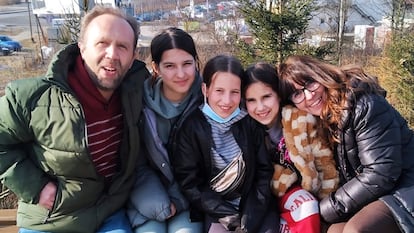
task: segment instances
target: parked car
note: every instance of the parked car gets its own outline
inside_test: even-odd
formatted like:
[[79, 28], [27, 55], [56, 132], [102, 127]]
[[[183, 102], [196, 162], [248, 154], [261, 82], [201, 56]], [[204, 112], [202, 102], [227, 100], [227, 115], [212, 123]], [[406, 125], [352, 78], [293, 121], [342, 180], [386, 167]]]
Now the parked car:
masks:
[[21, 51], [22, 47], [22, 45], [17, 41], [16, 41], [5, 35], [0, 35], [0, 45], [3, 45], [1, 46], [6, 47], [13, 51]]
[[143, 22], [147, 22], [157, 20], [161, 20], [162, 16], [163, 16], [164, 12], [157, 10], [158, 11], [148, 12], [144, 12], [137, 15], [136, 14], [136, 19], [139, 21]]
[[0, 54], [3, 56], [9, 55], [11, 52], [9, 48], [0, 44]]

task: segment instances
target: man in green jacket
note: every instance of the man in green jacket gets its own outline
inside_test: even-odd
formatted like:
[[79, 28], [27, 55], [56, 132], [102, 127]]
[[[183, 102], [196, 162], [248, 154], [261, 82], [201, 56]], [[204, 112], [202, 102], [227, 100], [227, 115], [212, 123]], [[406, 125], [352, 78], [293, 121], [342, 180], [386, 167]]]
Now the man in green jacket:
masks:
[[150, 75], [144, 63], [135, 59], [138, 34], [138, 27], [135, 19], [126, 15], [118, 9], [97, 6], [85, 15], [82, 22], [79, 42], [65, 47], [55, 55], [44, 77], [16, 80], [7, 86], [5, 96], [0, 97], [0, 176], [2, 183], [15, 193], [19, 198], [17, 218], [20, 233], [30, 232], [81, 233], [108, 232], [126, 233], [131, 231], [123, 209], [134, 180], [134, 167], [139, 148], [138, 123], [142, 105], [141, 101], [143, 81]]

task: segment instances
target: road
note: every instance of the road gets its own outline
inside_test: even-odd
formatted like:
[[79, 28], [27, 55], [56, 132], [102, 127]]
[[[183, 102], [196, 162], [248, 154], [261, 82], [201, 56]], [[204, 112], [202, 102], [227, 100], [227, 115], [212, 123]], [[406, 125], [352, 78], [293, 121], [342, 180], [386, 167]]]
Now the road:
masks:
[[[0, 34], [9, 34], [14, 40], [20, 41], [30, 39], [38, 40], [38, 38], [41, 34], [37, 23], [34, 15], [30, 14], [31, 21], [29, 21], [29, 14], [26, 3], [6, 6], [0, 6]], [[147, 22], [141, 26], [141, 34], [138, 43], [138, 47], [149, 47], [153, 37], [163, 29], [173, 25], [169, 25], [165, 22], [161, 21], [155, 21], [153, 22]], [[208, 33], [191, 33], [197, 44], [209, 43], [213, 40]], [[47, 32], [47, 28], [51, 26], [51, 23], [44, 18], [39, 18], [40, 25], [44, 32]], [[51, 43], [50, 41], [49, 46], [56, 47]]]
[[[0, 6], [0, 30], [6, 33], [13, 34], [11, 37], [16, 40], [20, 41], [26, 39], [31, 39], [31, 31], [33, 35], [37, 30], [37, 25], [36, 20], [33, 14], [29, 14], [27, 4], [22, 3], [22, 4], [11, 5], [5, 6]], [[39, 18], [40, 25], [43, 27], [47, 26], [48, 24], [45, 19]], [[17, 35], [16, 32], [20, 32]]]
[[[26, 26], [30, 24], [29, 19], [28, 11], [26, 10], [22, 10], [20, 11], [4, 12], [0, 12], [0, 25], [3, 26], [9, 27], [16, 26]], [[35, 22], [33, 16], [31, 16], [32, 22], [33, 23]]]
[[[37, 24], [34, 15], [30, 14], [31, 21], [29, 21], [29, 13], [26, 4], [16, 4], [18, 5], [4, 6], [0, 6], [0, 31], [6, 32], [13, 34], [12, 38], [19, 41], [31, 38], [30, 27], [30, 22], [32, 27], [32, 34], [36, 34], [37, 30]], [[139, 46], [145, 47], [149, 46], [150, 42], [154, 35], [162, 30], [162, 29], [167, 27], [167, 25], [161, 26], [145, 25], [147, 26], [141, 26], [141, 35], [138, 42]], [[40, 24], [45, 32], [47, 27], [52, 25], [43, 18], [39, 18]], [[19, 34], [11, 33], [15, 30], [16, 31], [21, 31]]]

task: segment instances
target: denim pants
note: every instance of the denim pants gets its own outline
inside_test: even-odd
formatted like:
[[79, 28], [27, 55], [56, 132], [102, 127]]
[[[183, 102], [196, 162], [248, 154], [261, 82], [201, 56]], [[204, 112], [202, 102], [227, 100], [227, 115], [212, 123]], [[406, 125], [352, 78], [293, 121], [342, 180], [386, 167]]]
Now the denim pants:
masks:
[[134, 233], [202, 233], [202, 229], [203, 227], [202, 222], [190, 222], [189, 211], [185, 211], [181, 213], [164, 222], [161, 222], [153, 220], [148, 221], [142, 225], [134, 229]]
[[[126, 217], [125, 210], [124, 211], [123, 209], [118, 211], [106, 219], [102, 226], [101, 227], [96, 233], [132, 233], [130, 224], [128, 218]], [[19, 233], [53, 233], [51, 232], [47, 232], [32, 230], [23, 228], [19, 228]]]

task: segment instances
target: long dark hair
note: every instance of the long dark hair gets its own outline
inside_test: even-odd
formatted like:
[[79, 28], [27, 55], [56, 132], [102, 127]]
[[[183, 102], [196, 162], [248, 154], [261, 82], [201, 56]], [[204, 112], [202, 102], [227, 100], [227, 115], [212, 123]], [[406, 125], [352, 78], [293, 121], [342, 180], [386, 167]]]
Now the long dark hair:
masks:
[[322, 120], [323, 127], [329, 131], [329, 137], [331, 142], [338, 142], [337, 132], [342, 126], [342, 114], [344, 110], [349, 110], [358, 96], [363, 94], [372, 93], [383, 95], [385, 94], [384, 89], [380, 86], [376, 77], [371, 76], [364, 72], [362, 68], [356, 65], [349, 65], [341, 67], [336, 66], [309, 56], [299, 55], [294, 55], [287, 58], [279, 67], [279, 76], [281, 80], [281, 96], [285, 101], [290, 102], [289, 98], [295, 90], [294, 83], [303, 86], [310, 81], [314, 81], [318, 82], [325, 88], [327, 97], [325, 106], [322, 110], [320, 117]]
[[270, 87], [275, 92], [279, 95], [280, 89], [280, 85], [279, 78], [278, 76], [276, 67], [266, 62], [258, 62], [251, 65], [249, 65], [246, 69], [246, 76], [245, 83], [243, 91], [243, 96], [245, 96], [246, 91], [249, 86], [254, 83], [260, 82]]
[[242, 89], [244, 84], [245, 76], [245, 72], [243, 67], [240, 61], [236, 57], [228, 55], [217, 55], [209, 60], [204, 67], [202, 77], [203, 77], [203, 81], [206, 85], [208, 88], [211, 84], [212, 80], [214, 76], [217, 72], [228, 72], [240, 77], [242, 85]]
[[[196, 46], [193, 39], [190, 34], [181, 29], [174, 27], [170, 27], [165, 29], [157, 35], [152, 39], [150, 47], [152, 60], [155, 64], [159, 65], [161, 61], [163, 53], [168, 50], [173, 49], [179, 49], [183, 50], [192, 55], [196, 63], [196, 69], [200, 70], [199, 58], [197, 53]], [[157, 74], [153, 73], [154, 78], [156, 78]]]

